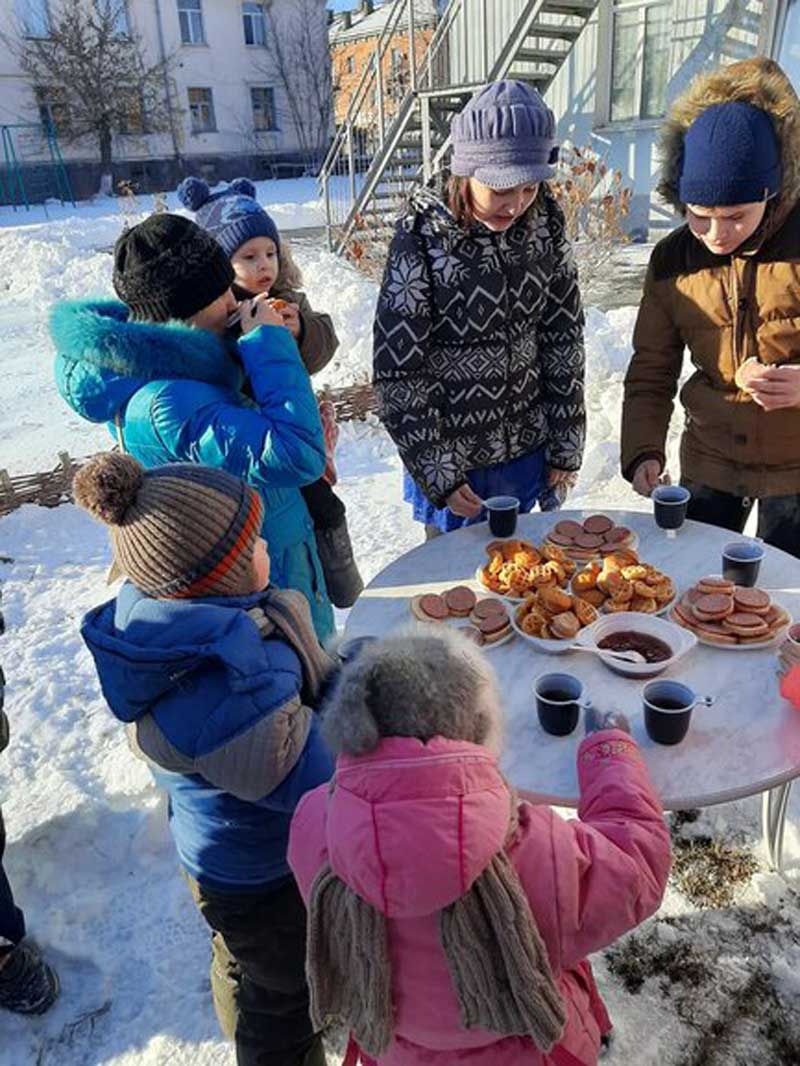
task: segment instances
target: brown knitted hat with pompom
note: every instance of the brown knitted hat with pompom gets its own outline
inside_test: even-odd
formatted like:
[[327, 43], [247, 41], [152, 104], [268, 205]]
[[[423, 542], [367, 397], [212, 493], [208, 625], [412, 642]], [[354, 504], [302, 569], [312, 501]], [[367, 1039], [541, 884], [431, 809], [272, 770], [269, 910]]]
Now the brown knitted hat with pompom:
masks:
[[146, 471], [137, 460], [128, 454], [106, 453], [94, 457], [74, 478], [73, 487], [76, 503], [109, 527], [116, 567], [143, 591], [156, 598], [194, 598], [208, 596], [241, 596], [256, 591], [252, 559], [264, 516], [261, 497], [244, 482], [225, 471], [181, 462]]

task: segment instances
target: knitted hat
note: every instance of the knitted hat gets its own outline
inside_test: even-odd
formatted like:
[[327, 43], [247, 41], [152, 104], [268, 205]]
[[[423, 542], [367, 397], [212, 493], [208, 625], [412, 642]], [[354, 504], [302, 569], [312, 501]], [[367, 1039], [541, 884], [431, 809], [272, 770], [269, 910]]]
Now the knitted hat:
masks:
[[328, 743], [335, 753], [364, 754], [374, 749], [383, 737], [415, 737], [425, 742], [436, 736], [479, 744], [494, 748], [499, 745], [501, 714], [495, 677], [484, 656], [459, 634], [450, 630], [434, 634], [413, 627], [408, 631], [368, 644], [357, 658], [345, 665], [327, 708], [323, 726]]
[[222, 470], [181, 462], [146, 471], [130, 454], [107, 453], [96, 456], [76, 474], [73, 484], [75, 502], [109, 527], [116, 565], [140, 590], [155, 598], [173, 599], [212, 596], [241, 596], [256, 591], [252, 560], [264, 515], [260, 495], [240, 479]]
[[216, 241], [192, 221], [177, 215], [162, 213], [153, 215], [122, 234], [117, 240], [114, 251], [113, 285], [120, 299], [130, 307], [132, 319], [142, 321], [163, 322], [172, 319], [187, 319], [222, 296], [233, 282], [234, 273], [228, 259]]
[[461, 177], [473, 177], [491, 188], [504, 189], [531, 182], [553, 178], [552, 166], [558, 159], [555, 117], [537, 90], [520, 81], [500, 81], [490, 85], [470, 101], [451, 123], [453, 153], [450, 168], [453, 175]]
[[207, 182], [195, 177], [188, 177], [178, 186], [177, 195], [183, 205], [196, 213], [196, 222], [215, 237], [229, 258], [245, 243], [252, 238], [261, 236], [271, 238], [280, 252], [280, 240], [277, 226], [270, 216], [257, 202], [255, 185], [246, 178], [237, 178], [224, 190], [212, 194]]
[[714, 207], [759, 202], [776, 194], [780, 190], [782, 171], [779, 142], [772, 119], [764, 110], [742, 101], [733, 101], [708, 107], [691, 125], [685, 133], [679, 183], [679, 195], [682, 203]]

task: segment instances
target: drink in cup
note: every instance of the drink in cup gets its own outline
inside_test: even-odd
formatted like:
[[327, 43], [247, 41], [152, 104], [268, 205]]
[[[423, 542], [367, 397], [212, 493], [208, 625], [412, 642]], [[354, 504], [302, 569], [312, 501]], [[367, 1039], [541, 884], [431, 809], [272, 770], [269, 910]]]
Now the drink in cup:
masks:
[[710, 707], [714, 701], [712, 697], [698, 697], [691, 688], [680, 682], [665, 680], [649, 682], [645, 687], [643, 696], [644, 716], [646, 731], [653, 741], [666, 745], [678, 744], [684, 739], [688, 731], [693, 709], [698, 703]]
[[681, 528], [686, 518], [688, 504], [691, 498], [689, 490], [679, 485], [658, 485], [651, 494], [654, 506], [654, 517], [658, 527], [669, 532], [675, 531]]
[[495, 538], [507, 538], [512, 537], [516, 529], [520, 501], [514, 496], [494, 496], [484, 501], [488, 514], [489, 529]]
[[589, 702], [584, 696], [583, 684], [578, 678], [566, 673], [548, 673], [538, 677], [534, 684], [537, 712], [543, 730], [553, 736], [566, 736], [573, 732], [578, 723], [581, 708], [587, 707]]
[[723, 548], [722, 557], [722, 569], [723, 577], [737, 585], [747, 587], [755, 587], [764, 553], [764, 547], [758, 541], [745, 539], [729, 543]]

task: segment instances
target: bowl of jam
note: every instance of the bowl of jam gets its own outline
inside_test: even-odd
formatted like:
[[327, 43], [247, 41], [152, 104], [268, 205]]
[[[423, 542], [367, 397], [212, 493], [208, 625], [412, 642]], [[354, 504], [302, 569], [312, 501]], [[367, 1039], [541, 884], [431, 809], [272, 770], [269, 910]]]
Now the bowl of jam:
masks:
[[697, 644], [695, 634], [661, 617], [631, 612], [624, 612], [619, 614], [603, 616], [590, 627], [579, 634], [577, 642], [596, 646], [601, 650], [638, 652], [646, 661], [633, 663], [601, 656], [601, 660], [611, 671], [626, 677], [647, 679], [656, 676], [681, 659]]

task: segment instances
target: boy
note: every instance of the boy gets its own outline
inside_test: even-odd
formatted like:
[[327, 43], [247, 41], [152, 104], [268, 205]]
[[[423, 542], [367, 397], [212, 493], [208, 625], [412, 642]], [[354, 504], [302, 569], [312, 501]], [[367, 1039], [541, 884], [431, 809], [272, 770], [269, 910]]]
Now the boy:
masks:
[[169, 795], [170, 828], [196, 904], [213, 932], [212, 990], [220, 1025], [236, 1043], [238, 1066], [324, 1066], [321, 1038], [311, 1028], [304, 968], [305, 909], [286, 862], [290, 817], [301, 795], [331, 777], [332, 763], [312, 708], [332, 664], [315, 637], [308, 606], [301, 593], [269, 589], [269, 557], [262, 537], [263, 501], [257, 492], [227, 472], [192, 464], [170, 464], [147, 471], [130, 455], [106, 454], [94, 458], [75, 478], [75, 502], [109, 526], [116, 568], [128, 578], [116, 599], [90, 611], [81, 632], [94, 658], [104, 696], [115, 716], [129, 726], [132, 748], [151, 763], [156, 781]]

